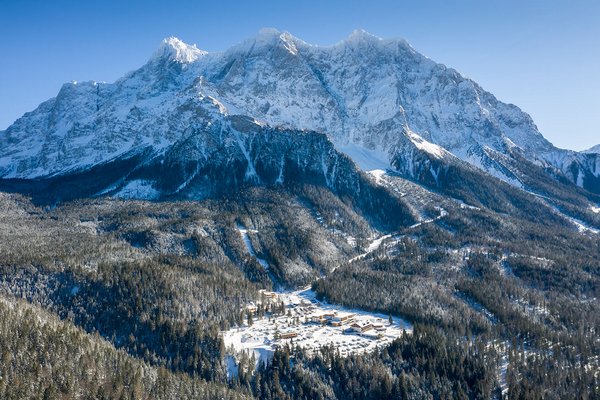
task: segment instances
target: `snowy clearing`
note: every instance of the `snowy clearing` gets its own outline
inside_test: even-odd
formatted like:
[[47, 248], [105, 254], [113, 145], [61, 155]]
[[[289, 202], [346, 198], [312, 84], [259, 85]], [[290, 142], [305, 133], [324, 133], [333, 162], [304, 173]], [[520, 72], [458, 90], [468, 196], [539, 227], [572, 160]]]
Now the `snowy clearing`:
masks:
[[249, 237], [249, 233], [256, 233], [259, 231], [253, 230], [249, 230], [241, 224], [237, 224], [237, 228], [245, 244], [249, 254], [254, 257], [265, 270], [269, 270], [269, 265], [267, 261], [263, 259], [258, 257], [255, 251], [251, 241]]
[[392, 236], [391, 234], [387, 234], [374, 239], [369, 245], [366, 251], [366, 252], [352, 258], [348, 261], [350, 263], [364, 258], [371, 253], [378, 249], [381, 245], [383, 241], [391, 237]]
[[461, 209], [469, 209], [479, 211], [482, 209], [479, 207], [474, 206], [464, 203], [462, 200], [456, 199], [455, 200], [459, 205]]
[[224, 345], [232, 355], [243, 351], [254, 354], [257, 362], [269, 360], [276, 348], [288, 344], [299, 345], [309, 352], [315, 351], [326, 345], [335, 345], [343, 356], [371, 351], [384, 346], [402, 335], [404, 331], [412, 334], [412, 326], [401, 318], [394, 317], [391, 326], [386, 315], [376, 314], [329, 304], [316, 300], [314, 291], [306, 289], [296, 291], [277, 293], [276, 302], [283, 302], [285, 306], [285, 315], [266, 315], [260, 319], [256, 319], [250, 327], [246, 324], [223, 332]]
[[440, 207], [436, 207], [436, 208], [440, 213], [437, 217], [425, 220], [421, 220], [421, 221], [416, 223], [409, 227], [412, 228], [410, 229], [418, 227], [422, 225], [432, 223], [448, 215], [448, 212], [444, 209]]
[[152, 182], [143, 180], [134, 180], [127, 183], [119, 192], [113, 196], [117, 198], [127, 199], [140, 198], [155, 199], [159, 197], [160, 193], [153, 187]]
[[599, 230], [591, 227], [579, 220], [569, 216], [565, 214], [563, 214], [565, 218], [566, 218], [572, 222], [581, 233], [588, 232], [595, 234], [599, 234], [600, 232]]
[[364, 171], [383, 170], [392, 169], [389, 160], [389, 155], [384, 152], [385, 151], [369, 149], [358, 144], [352, 143], [348, 143], [343, 145], [335, 144], [336, 149], [347, 155], [348, 157]]
[[[387, 234], [374, 239], [371, 243], [370, 243], [365, 252], [348, 260], [349, 263], [359, 260], [363, 259], [370, 254], [379, 249], [384, 241], [393, 237], [393, 238], [397, 239], [403, 236], [402, 235], [398, 236], [397, 234]], [[448, 212], [444, 209], [440, 207], [435, 208], [441, 213], [436, 217], [424, 220], [422, 219], [418, 222], [410, 226], [409, 229], [413, 229], [418, 227], [422, 225], [432, 223], [448, 215]], [[332, 270], [333, 272], [337, 267]]]

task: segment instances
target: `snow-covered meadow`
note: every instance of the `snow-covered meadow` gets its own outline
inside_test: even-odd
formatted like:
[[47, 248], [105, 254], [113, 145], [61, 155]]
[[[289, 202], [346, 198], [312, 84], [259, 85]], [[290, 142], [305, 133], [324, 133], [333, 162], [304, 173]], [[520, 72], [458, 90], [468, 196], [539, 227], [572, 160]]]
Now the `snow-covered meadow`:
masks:
[[[389, 316], [351, 309], [318, 301], [313, 290], [306, 289], [290, 292], [281, 292], [277, 294], [277, 301], [285, 304], [285, 315], [266, 315], [261, 319], [256, 318], [250, 327], [247, 323], [223, 332], [223, 338], [228, 352], [234, 356], [243, 351], [254, 354], [257, 362], [266, 361], [273, 353], [277, 347], [292, 344], [302, 347], [310, 353], [326, 345], [335, 345], [343, 356], [370, 351], [388, 344], [405, 332], [412, 333], [412, 327], [408, 322], [393, 316], [393, 323], [389, 324]], [[324, 315], [354, 316], [339, 326], [324, 323], [311, 322], [313, 318]], [[361, 333], [348, 331], [353, 324], [360, 326], [371, 325], [371, 328]], [[295, 336], [290, 338], [284, 336]]]

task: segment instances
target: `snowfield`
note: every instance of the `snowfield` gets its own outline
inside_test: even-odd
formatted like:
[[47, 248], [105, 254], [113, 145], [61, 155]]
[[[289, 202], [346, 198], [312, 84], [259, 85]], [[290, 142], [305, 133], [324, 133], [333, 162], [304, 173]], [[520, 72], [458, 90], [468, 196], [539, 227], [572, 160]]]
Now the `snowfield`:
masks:
[[[306, 288], [298, 291], [277, 293], [277, 302], [285, 303], [285, 315], [266, 315], [261, 319], [256, 318], [251, 326], [245, 324], [223, 332], [224, 342], [229, 354], [234, 356], [242, 352], [253, 353], [257, 362], [263, 362], [269, 359], [277, 347], [294, 344], [302, 347], [310, 353], [326, 345], [335, 345], [343, 356], [371, 351], [387, 345], [405, 332], [412, 333], [412, 325], [396, 316], [390, 326], [389, 316], [351, 309], [318, 301], [313, 290]], [[313, 319], [324, 315], [334, 316], [339, 319], [346, 317], [351, 317], [339, 326], [333, 326], [329, 323], [312, 322]], [[353, 326], [368, 326], [364, 332], [347, 332]], [[234, 373], [234, 369], [229, 369], [230, 373]], [[282, 338], [287, 335], [295, 337]]]

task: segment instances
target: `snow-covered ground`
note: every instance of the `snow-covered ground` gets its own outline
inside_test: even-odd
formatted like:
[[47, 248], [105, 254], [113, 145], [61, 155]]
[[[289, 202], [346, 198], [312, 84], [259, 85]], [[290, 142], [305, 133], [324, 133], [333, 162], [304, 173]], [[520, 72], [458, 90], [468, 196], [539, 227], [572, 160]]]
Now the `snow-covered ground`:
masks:
[[459, 205], [461, 209], [469, 209], [479, 211], [482, 209], [479, 207], [474, 206], [464, 203], [462, 200], [456, 199], [455, 200]]
[[415, 228], [420, 226], [426, 224], [432, 223], [448, 215], [447, 211], [440, 207], [436, 207], [437, 209], [440, 213], [437, 217], [429, 219], [424, 220], [420, 220], [420, 221], [412, 225], [410, 228]]
[[[365, 252], [348, 260], [349, 263], [359, 260], [364, 258], [375, 251], [381, 247], [382, 243], [388, 239], [393, 238], [397, 240], [403, 235], [398, 236], [394, 234], [387, 234], [382, 236], [374, 238], [367, 248]], [[448, 215], [448, 212], [444, 209], [440, 207], [436, 207], [440, 214], [436, 217], [424, 220], [422, 219], [418, 222], [409, 227], [412, 229], [418, 227], [422, 225], [432, 223]], [[331, 271], [333, 271], [337, 268], [335, 268]]]
[[408, 130], [407, 135], [413, 144], [418, 148], [432, 155], [437, 158], [443, 158], [444, 154], [449, 154], [443, 148], [437, 145], [427, 141], [420, 136], [413, 132]]
[[507, 378], [507, 374], [509, 363], [508, 354], [504, 351], [501, 356], [501, 360], [498, 369], [498, 380], [500, 385], [502, 398], [506, 398], [508, 396], [509, 388]]
[[[335, 345], [343, 356], [357, 353], [368, 352], [380, 347], [387, 345], [405, 331], [411, 333], [413, 328], [409, 323], [397, 317], [393, 317], [393, 324], [389, 324], [388, 316], [381, 314], [376, 314], [329, 304], [316, 300], [314, 291], [307, 289], [278, 293], [277, 301], [285, 304], [285, 315], [276, 316], [266, 316], [261, 319], [255, 319], [251, 327], [246, 324], [223, 332], [223, 337], [226, 348], [233, 354], [243, 351], [254, 353], [257, 362], [267, 360], [273, 353], [276, 347], [292, 343], [301, 346], [310, 352], [316, 350], [325, 345]], [[339, 327], [324, 324], [311, 322], [312, 317], [319, 316], [324, 314], [334, 314], [338, 316], [353, 314], [352, 322], [348, 321]], [[351, 323], [370, 324], [377, 326], [361, 334], [344, 332], [350, 327]], [[294, 334], [298, 336], [288, 339], [283, 339], [279, 337], [286, 334]]]
[[[595, 234], [600, 234], [600, 230], [596, 229], [577, 219], [572, 217], [561, 211], [561, 210], [554, 206], [549, 205], [555, 213], [569, 220], [578, 230], [578, 231], [582, 233], [587, 232]], [[527, 191], [529, 193], [548, 201], [552, 201], [549, 198], [535, 193]], [[592, 206], [590, 207], [591, 211], [596, 213], [600, 212], [600, 208], [596, 208]]]
[[591, 209], [592, 212], [596, 213], [600, 213], [600, 207], [598, 207], [592, 206]]
[[352, 263], [351, 262], [365, 258], [367, 255], [373, 252], [378, 249], [381, 245], [383, 241], [391, 237], [392, 236], [391, 234], [387, 234], [376, 238], [371, 242], [365, 252], [361, 254], [350, 259], [348, 262]]
[[254, 257], [265, 270], [269, 270], [269, 265], [267, 261], [257, 256], [249, 236], [249, 232], [252, 233], [256, 233], [259, 231], [253, 230], [249, 230], [245, 227], [239, 224], [238, 223], [237, 228], [243, 240], [250, 255]]
[[507, 341], [499, 341], [495, 340], [491, 342], [487, 345], [493, 347], [499, 356], [496, 367], [496, 374], [500, 388], [501, 392], [500, 399], [507, 399], [509, 389], [507, 375], [509, 364], [509, 359], [508, 355], [511, 344]]
[[367, 171], [368, 174], [370, 174], [378, 185], [383, 185], [386, 183], [384, 177], [386, 173], [386, 171], [382, 169], [375, 169], [373, 170]]
[[385, 151], [378, 149], [369, 149], [359, 144], [349, 143], [341, 145], [336, 143], [335, 145], [336, 149], [342, 152], [352, 159], [363, 171], [368, 171], [379, 170], [384, 171], [392, 168], [389, 161], [389, 156]]
[[139, 198], [154, 199], [158, 198], [160, 194], [157, 190], [153, 188], [151, 181], [139, 180], [135, 180], [128, 183], [114, 196], [118, 198], [129, 199]]
[[577, 228], [579, 232], [589, 232], [595, 234], [599, 234], [600, 232], [599, 230], [592, 227], [579, 220], [569, 216], [565, 214], [562, 215], [566, 217], [566, 218], [570, 220]]

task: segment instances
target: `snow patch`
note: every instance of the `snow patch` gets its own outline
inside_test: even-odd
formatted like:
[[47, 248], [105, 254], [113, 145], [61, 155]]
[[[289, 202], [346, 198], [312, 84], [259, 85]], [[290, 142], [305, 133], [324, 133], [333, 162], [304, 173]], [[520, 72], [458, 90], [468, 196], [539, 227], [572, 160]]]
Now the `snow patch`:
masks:
[[374, 179], [376, 184], [380, 185], [384, 185], [385, 183], [384, 177], [386, 173], [386, 171], [381, 169], [377, 169], [373, 170], [367, 171]]
[[225, 358], [226, 367], [227, 371], [227, 375], [228, 379], [232, 379], [237, 377], [239, 372], [238, 365], [235, 360], [234, 356], [230, 355], [226, 355]]
[[336, 149], [347, 155], [358, 167], [364, 171], [383, 170], [393, 169], [389, 161], [389, 155], [382, 150], [376, 149], [370, 149], [355, 143], [349, 143], [345, 144], [335, 144]]
[[[566, 214], [556, 207], [549, 204], [547, 205], [557, 214], [565, 218], [571, 222], [577, 229], [581, 233], [585, 233], [600, 234], [600, 230], [595, 228], [591, 227], [582, 221], [570, 216]], [[543, 197], [544, 196], [539, 196], [546, 200], [550, 200]], [[531, 193], [534, 194], [536, 193]]]
[[241, 151], [246, 159], [248, 164], [245, 175], [245, 180], [254, 180], [259, 181], [259, 178], [254, 167], [254, 165], [249, 153], [238, 131], [234, 130], [235, 137]]
[[416, 147], [421, 150], [430, 154], [439, 159], [443, 158], [446, 152], [443, 148], [437, 145], [427, 141], [420, 136], [415, 133], [411, 131], [407, 131], [407, 136]]
[[153, 59], [164, 57], [166, 56], [179, 63], [186, 64], [192, 63], [202, 56], [208, 54], [208, 53], [197, 48], [196, 45], [189, 45], [175, 37], [170, 37], [164, 39], [154, 55]]
[[474, 154], [460, 154], [459, 152], [458, 156], [472, 165], [476, 167], [490, 175], [499, 179], [509, 184], [518, 188], [523, 189], [523, 184], [517, 179], [512, 176], [507, 175], [504, 171], [501, 170], [494, 164], [485, 165], [482, 159], [483, 156], [479, 156]]
[[424, 220], [422, 219], [418, 222], [410, 226], [411, 229], [416, 228], [422, 225], [432, 223], [448, 215], [448, 212], [444, 209], [440, 207], [436, 207], [440, 214], [437, 217]]
[[380, 247], [384, 240], [388, 239], [392, 236], [391, 234], [387, 234], [376, 238], [371, 242], [367, 248], [366, 252], [352, 258], [347, 262], [351, 263], [364, 258], [371, 253], [375, 251]]
[[267, 261], [257, 256], [257, 255], [251, 241], [249, 236], [249, 232], [254, 233], [258, 233], [258, 230], [249, 230], [241, 224], [237, 224], [237, 228], [245, 244], [249, 254], [254, 257], [265, 270], [269, 270], [269, 265]]
[[160, 197], [160, 192], [155, 189], [150, 181], [142, 180], [134, 180], [129, 182], [115, 194], [115, 198], [130, 199], [145, 199], [149, 200], [156, 199]]
[[579, 169], [576, 181], [577, 186], [583, 187], [584, 179], [584, 173], [580, 170]]
[[461, 200], [457, 199], [454, 199], [459, 205], [461, 209], [469, 209], [479, 211], [482, 209], [479, 207], [473, 206], [465, 203]]
[[591, 227], [581, 221], [571, 217], [565, 215], [565, 217], [571, 221], [577, 228], [579, 232], [583, 233], [584, 232], [589, 232], [595, 234], [600, 234], [600, 230]]

